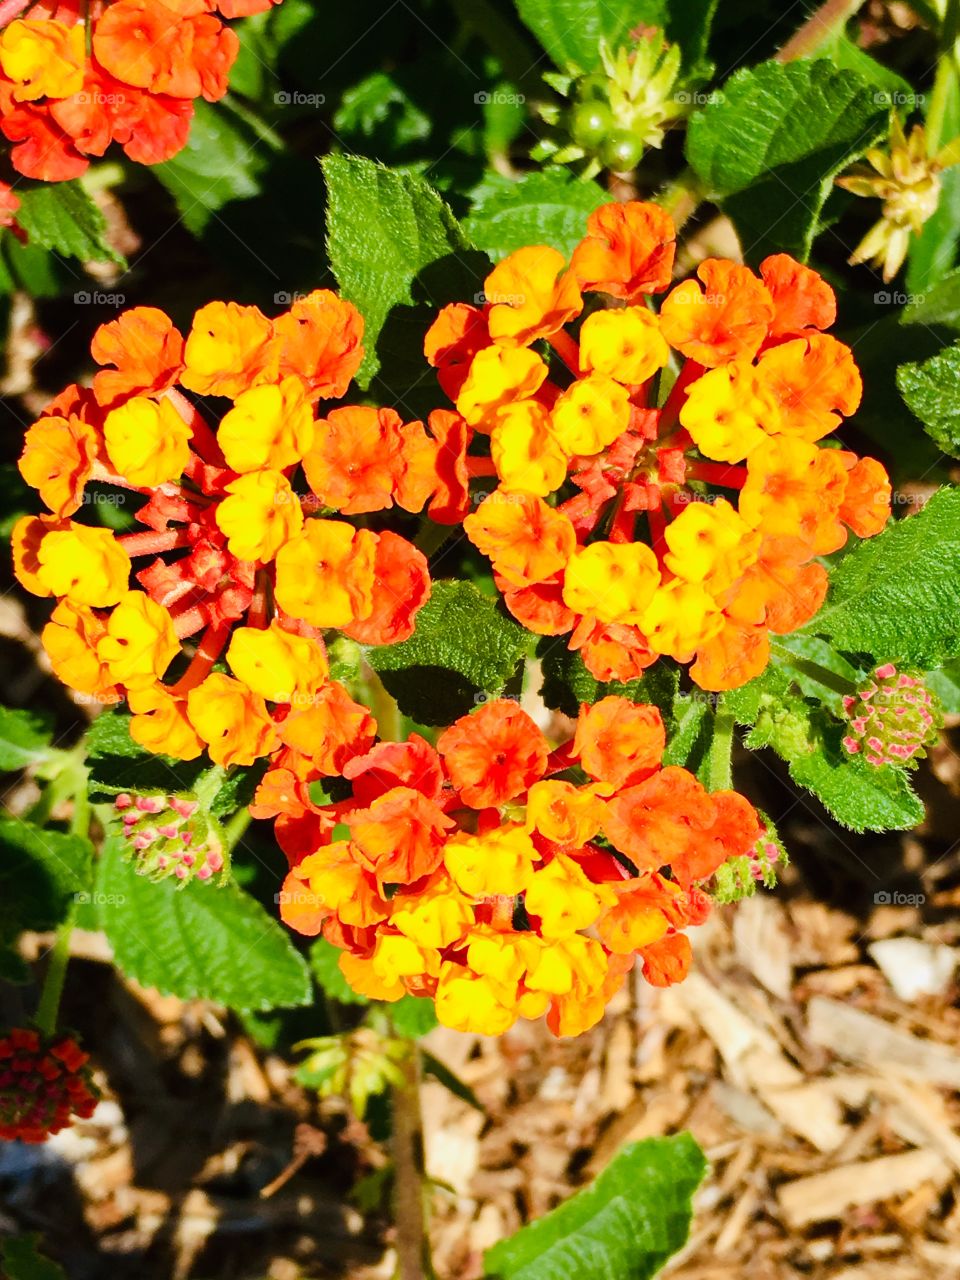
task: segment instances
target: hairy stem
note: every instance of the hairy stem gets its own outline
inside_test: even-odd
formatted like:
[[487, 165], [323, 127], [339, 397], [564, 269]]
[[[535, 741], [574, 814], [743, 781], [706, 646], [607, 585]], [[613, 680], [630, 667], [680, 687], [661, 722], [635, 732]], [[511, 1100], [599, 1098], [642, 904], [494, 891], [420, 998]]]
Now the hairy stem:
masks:
[[786, 62], [813, 54], [823, 42], [828, 39], [863, 7], [865, 0], [827, 0], [824, 4], [813, 13], [776, 55], [777, 61]]
[[45, 1035], [49, 1036], [53, 1034], [56, 1028], [61, 998], [70, 957], [70, 944], [73, 926], [74, 907], [71, 906], [68, 916], [58, 929], [54, 946], [51, 952], [40, 1000], [34, 1021], [38, 1029]]

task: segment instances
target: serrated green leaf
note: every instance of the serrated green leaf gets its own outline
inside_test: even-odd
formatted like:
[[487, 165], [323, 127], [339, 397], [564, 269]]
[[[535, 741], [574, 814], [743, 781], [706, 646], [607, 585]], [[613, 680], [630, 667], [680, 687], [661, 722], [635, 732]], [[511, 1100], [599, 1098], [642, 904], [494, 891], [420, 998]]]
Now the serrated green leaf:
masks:
[[16, 219], [34, 245], [85, 261], [107, 261], [125, 267], [125, 259], [109, 246], [106, 239], [107, 226], [105, 217], [78, 181], [55, 183], [21, 184], [16, 190], [21, 202]]
[[582, 703], [592, 704], [607, 696], [621, 696], [638, 703], [652, 704], [658, 707], [669, 729], [679, 685], [679, 670], [665, 661], [658, 662], [637, 679], [626, 683], [616, 682], [601, 683], [590, 674], [578, 653], [567, 649], [564, 639], [545, 638], [538, 647], [537, 654], [541, 663], [543, 682], [540, 694], [547, 706], [575, 718]]
[[328, 254], [342, 294], [359, 308], [364, 318], [366, 355], [356, 380], [364, 390], [378, 371], [399, 386], [410, 386], [423, 376], [422, 340], [439, 307], [451, 300], [469, 298], [479, 287], [484, 272], [469, 255], [471, 247], [457, 220], [437, 192], [418, 174], [391, 169], [359, 156], [328, 155], [321, 163], [327, 187]]
[[60, 1266], [39, 1253], [40, 1237], [37, 1233], [10, 1237], [0, 1241], [0, 1258], [2, 1258], [4, 1280], [65, 1280], [65, 1273]]
[[599, 45], [604, 40], [613, 48], [629, 45], [631, 31], [647, 26], [664, 27], [668, 8], [667, 0], [515, 0], [519, 15], [543, 46], [559, 69], [589, 72], [601, 67]]
[[369, 144], [379, 153], [392, 153], [428, 138], [432, 130], [432, 122], [396, 80], [385, 72], [377, 71], [345, 91], [334, 117], [334, 128], [338, 136], [350, 145], [357, 143]]
[[954, 660], [937, 670], [926, 673], [925, 680], [927, 687], [938, 699], [943, 712], [950, 715], [960, 715], [960, 660]]
[[466, 582], [442, 582], [435, 583], [430, 601], [418, 612], [416, 631], [411, 638], [399, 644], [370, 649], [366, 657], [403, 713], [423, 725], [445, 725], [474, 708], [486, 696], [498, 696], [512, 675], [527, 645], [527, 632], [498, 609], [497, 603]]
[[55, 928], [63, 921], [77, 896], [89, 892], [92, 880], [92, 847], [88, 841], [78, 836], [35, 826], [17, 818], [2, 818], [0, 822], [0, 942], [11, 943], [24, 929], [45, 930]]
[[390, 1021], [396, 1033], [406, 1038], [417, 1039], [427, 1034], [438, 1025], [434, 1002], [431, 998], [406, 995], [388, 1006]]
[[672, 709], [670, 731], [663, 759], [663, 765], [685, 766], [696, 748], [710, 708], [707, 696], [695, 694], [677, 694]]
[[691, 1217], [691, 1200], [707, 1169], [703, 1154], [689, 1133], [667, 1138], [653, 1138], [624, 1147], [590, 1187], [585, 1188], [550, 1213], [488, 1250], [484, 1259], [485, 1275], [507, 1280], [649, 1280], [687, 1240]]
[[737, 72], [725, 84], [719, 99], [691, 117], [687, 138], [687, 157], [696, 172], [736, 225], [746, 258], [754, 263], [773, 251], [786, 251], [806, 261], [820, 225], [821, 214], [837, 173], [885, 135], [890, 107], [877, 101], [877, 90], [858, 73], [834, 68], [828, 60], [769, 63]]
[[123, 710], [112, 709], [100, 714], [91, 724], [87, 737], [87, 761], [89, 769], [91, 798], [96, 801], [108, 801], [121, 791], [146, 791], [161, 790], [173, 793], [192, 790], [208, 763], [201, 759], [186, 761], [148, 752], [131, 738], [129, 731], [130, 715]]
[[312, 998], [309, 968], [279, 923], [251, 896], [232, 883], [220, 887], [195, 881], [178, 886], [169, 880], [152, 882], [140, 876], [124, 858], [117, 838], [107, 840], [98, 869], [97, 888], [101, 925], [113, 949], [116, 965], [125, 975], [150, 988], [185, 999], [202, 997], [241, 1011], [304, 1005]]
[[52, 725], [50, 717], [24, 709], [10, 709], [0, 706], [0, 772], [11, 772], [26, 768], [44, 759], [47, 755], [52, 735]]
[[925, 430], [942, 452], [955, 457], [960, 455], [960, 347], [950, 347], [922, 363], [901, 364], [897, 372], [897, 386], [911, 412], [922, 422]]
[[844, 557], [833, 573], [827, 603], [817, 616], [801, 630], [826, 637], [842, 652], [869, 654], [873, 660], [899, 662], [930, 670], [960, 655], [960, 488], [946, 487], [935, 493], [922, 510], [893, 524], [877, 536], [864, 541]]
[[464, 229], [478, 247], [498, 259], [524, 245], [549, 244], [568, 256], [586, 233], [586, 219], [590, 212], [610, 198], [597, 183], [578, 180], [565, 170], [554, 168], [526, 174], [515, 180], [498, 174], [490, 174], [474, 192], [471, 212], [464, 222]]
[[370, 1003], [367, 998], [354, 991], [347, 981], [339, 966], [339, 958], [344, 954], [342, 950], [322, 937], [318, 937], [311, 945], [309, 955], [311, 969], [319, 985], [325, 993], [341, 1004], [350, 1005], [366, 1005]]

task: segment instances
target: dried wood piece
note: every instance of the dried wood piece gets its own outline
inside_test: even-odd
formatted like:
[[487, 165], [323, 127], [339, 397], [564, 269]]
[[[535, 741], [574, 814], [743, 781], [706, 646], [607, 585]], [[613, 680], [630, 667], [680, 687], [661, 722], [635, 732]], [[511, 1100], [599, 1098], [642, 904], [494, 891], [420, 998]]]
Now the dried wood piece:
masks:
[[945, 1044], [920, 1038], [892, 1026], [878, 1017], [826, 997], [813, 997], [808, 1006], [808, 1032], [811, 1040], [846, 1061], [859, 1062], [878, 1069], [894, 1068], [910, 1079], [922, 1080], [960, 1090], [960, 1054]]
[[733, 934], [738, 958], [764, 988], [779, 999], [786, 1000], [790, 994], [793, 973], [791, 953], [791, 941], [784, 909], [773, 897], [757, 895], [739, 904], [733, 923]]
[[840, 1217], [848, 1208], [879, 1202], [911, 1192], [920, 1184], [929, 1182], [938, 1187], [945, 1185], [951, 1177], [948, 1163], [937, 1153], [930, 1150], [908, 1152], [843, 1166], [787, 1183], [779, 1189], [777, 1196], [781, 1211], [787, 1223], [795, 1228]]

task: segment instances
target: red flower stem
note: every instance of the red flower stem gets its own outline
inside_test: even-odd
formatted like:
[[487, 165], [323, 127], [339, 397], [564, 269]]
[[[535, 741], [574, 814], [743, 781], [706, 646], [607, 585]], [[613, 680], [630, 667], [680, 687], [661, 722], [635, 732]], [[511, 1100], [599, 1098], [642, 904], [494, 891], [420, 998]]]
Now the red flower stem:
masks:
[[118, 543], [131, 558], [152, 554], [156, 554], [191, 545], [193, 541], [188, 531], [183, 529], [166, 530], [150, 531], [124, 535], [117, 539]]
[[230, 631], [229, 627], [222, 624], [211, 624], [205, 632], [186, 672], [168, 691], [179, 698], [202, 682], [222, 652]]
[[175, 632], [179, 639], [186, 639], [200, 631], [206, 624], [206, 615], [199, 605], [195, 604], [185, 604], [179, 611], [171, 612]]
[[635, 512], [622, 506], [617, 512], [613, 520], [609, 533], [609, 541], [613, 543], [629, 543], [634, 540]]
[[650, 528], [652, 547], [659, 560], [663, 559], [666, 547], [665, 541], [666, 521], [662, 508], [647, 510], [647, 516]]
[[579, 377], [581, 373], [580, 360], [580, 351], [578, 343], [564, 330], [560, 329], [546, 340], [574, 376]]
[[679, 418], [679, 413], [686, 399], [688, 386], [705, 372], [704, 367], [696, 362], [688, 359], [682, 368], [676, 381], [670, 392], [661, 412], [660, 425], [661, 436], [672, 429], [676, 424]]
[[736, 489], [741, 489], [748, 479], [748, 472], [746, 466], [739, 466], [716, 462], [696, 461], [687, 463], [687, 474], [689, 478], [721, 487]]
[[164, 393], [184, 421], [193, 431], [193, 444], [198, 454], [206, 461], [217, 466], [226, 466], [225, 460], [215, 435], [198, 408], [181, 392], [175, 388], [168, 388]]
[[495, 929], [503, 931], [508, 931], [512, 930], [515, 901], [514, 897], [506, 895], [498, 895], [487, 900], [492, 912], [490, 925]]
[[254, 592], [247, 616], [247, 626], [263, 629], [267, 626], [267, 616], [270, 590], [269, 573], [262, 567], [256, 573]]

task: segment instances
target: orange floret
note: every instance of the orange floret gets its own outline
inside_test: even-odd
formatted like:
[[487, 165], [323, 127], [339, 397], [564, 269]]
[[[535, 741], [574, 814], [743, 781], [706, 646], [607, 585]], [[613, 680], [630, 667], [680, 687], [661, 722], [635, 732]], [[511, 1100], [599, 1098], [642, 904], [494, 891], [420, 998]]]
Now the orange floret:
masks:
[[459, 791], [464, 802], [474, 808], [500, 805], [526, 791], [544, 772], [549, 751], [546, 740], [532, 718], [511, 700], [497, 699], [484, 704], [475, 712], [458, 720], [441, 734], [436, 745], [453, 784]]
[[525, 247], [511, 253], [497, 265], [485, 280], [484, 291], [490, 309], [487, 317], [490, 336], [494, 342], [507, 347], [527, 346], [538, 339], [551, 337], [583, 309], [580, 289], [573, 274], [565, 271], [565, 259], [557, 250], [543, 245]]
[[660, 315], [662, 332], [669, 344], [689, 358], [711, 369], [739, 357], [751, 358], [756, 354], [767, 335], [774, 316], [773, 302], [766, 287], [748, 268], [727, 260], [707, 259], [697, 269], [698, 280], [688, 279], [672, 290], [663, 303]]
[[342, 397], [363, 360], [364, 350], [362, 343], [364, 320], [354, 305], [330, 290], [316, 290], [304, 297], [296, 299], [289, 311], [273, 321], [279, 353], [279, 375], [297, 375], [309, 389], [312, 398], [336, 399]]
[[367, 406], [348, 406], [332, 410], [327, 417], [317, 422], [313, 448], [304, 456], [303, 463], [308, 483], [323, 505], [349, 515], [381, 510], [392, 505], [398, 474], [401, 468], [402, 421], [394, 410], [387, 408], [378, 409]]
[[164, 312], [154, 307], [135, 307], [123, 312], [117, 319], [98, 327], [91, 344], [91, 353], [97, 364], [114, 367], [101, 369], [94, 377], [93, 387], [98, 403], [109, 409], [128, 395], [160, 392], [174, 385], [182, 369], [184, 342], [181, 334]]
[[481, 503], [475, 512], [464, 519], [464, 530], [477, 548], [490, 559], [495, 570], [508, 582], [517, 587], [531, 586], [551, 578], [565, 567], [576, 548], [576, 533], [569, 519], [546, 504], [541, 498], [525, 494], [506, 494], [496, 490]]
[[809, 329], [824, 330], [832, 326], [836, 319], [836, 299], [833, 289], [812, 269], [797, 262], [787, 254], [777, 254], [767, 258], [760, 264], [760, 273], [773, 301], [774, 316], [770, 326], [770, 338], [792, 337]]
[[660, 711], [652, 705], [638, 705], [623, 697], [609, 695], [592, 706], [581, 706], [572, 750], [591, 777], [616, 789], [642, 781], [659, 769], [665, 745], [665, 731]]
[[601, 291], [630, 302], [639, 301], [643, 295], [660, 292], [669, 286], [674, 258], [676, 232], [671, 218], [663, 209], [653, 203], [630, 202], [604, 205], [590, 213], [587, 222], [587, 236], [575, 249], [570, 267], [583, 289]]

